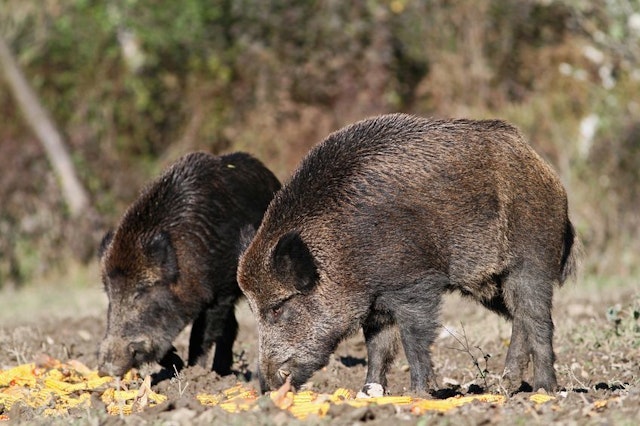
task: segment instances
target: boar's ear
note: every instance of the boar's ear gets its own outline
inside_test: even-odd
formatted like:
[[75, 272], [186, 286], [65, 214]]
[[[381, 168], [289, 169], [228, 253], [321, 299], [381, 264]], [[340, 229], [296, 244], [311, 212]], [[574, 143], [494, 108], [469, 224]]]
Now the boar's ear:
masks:
[[281, 237], [275, 248], [273, 261], [276, 273], [285, 281], [293, 280], [293, 286], [299, 291], [303, 293], [307, 293], [312, 290], [319, 278], [317, 268], [312, 255], [308, 247], [302, 239], [298, 232], [292, 231]]
[[148, 257], [154, 265], [160, 266], [162, 273], [162, 281], [166, 283], [174, 282], [177, 280], [178, 270], [177, 258], [169, 233], [162, 231], [153, 236], [145, 248]]
[[100, 244], [98, 251], [98, 258], [101, 259], [113, 239], [114, 234], [114, 230], [110, 229], [104, 236]]

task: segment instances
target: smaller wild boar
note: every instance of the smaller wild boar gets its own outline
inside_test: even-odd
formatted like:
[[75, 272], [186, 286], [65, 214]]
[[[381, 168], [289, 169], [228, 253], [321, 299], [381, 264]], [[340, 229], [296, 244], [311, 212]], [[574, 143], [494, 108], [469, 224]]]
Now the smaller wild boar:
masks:
[[217, 157], [203, 152], [186, 154], [147, 186], [124, 214], [116, 229], [105, 236], [100, 248], [100, 265], [104, 288], [109, 300], [106, 335], [99, 347], [99, 369], [102, 374], [120, 376], [133, 367], [156, 360], [173, 372], [172, 364], [182, 368], [182, 362], [171, 343], [183, 328], [193, 321], [189, 344], [188, 365], [205, 364], [212, 345], [216, 344], [212, 369], [222, 375], [231, 373], [232, 348], [237, 332], [234, 306], [241, 293], [237, 285], [236, 276], [240, 231], [247, 226], [257, 228], [269, 203], [280, 186], [279, 181], [261, 162], [245, 153], [236, 153]]
[[554, 367], [552, 307], [553, 289], [571, 274], [575, 264], [574, 229], [568, 217], [567, 196], [557, 176], [523, 139], [517, 129], [503, 121], [431, 120], [395, 113], [362, 121], [335, 132], [311, 150], [271, 203], [253, 240], [241, 256], [237, 279], [257, 319], [259, 338], [259, 374], [262, 391], [282, 385], [287, 379], [297, 388], [326, 363], [341, 340], [362, 327], [367, 346], [368, 369], [364, 391], [386, 386], [386, 373], [397, 351], [397, 330], [410, 367], [411, 388], [421, 393], [437, 387], [429, 349], [436, 336], [442, 294], [456, 290], [514, 322], [504, 373], [505, 385], [513, 390], [521, 386], [530, 358], [533, 364], [533, 387], [554, 391], [557, 385]]

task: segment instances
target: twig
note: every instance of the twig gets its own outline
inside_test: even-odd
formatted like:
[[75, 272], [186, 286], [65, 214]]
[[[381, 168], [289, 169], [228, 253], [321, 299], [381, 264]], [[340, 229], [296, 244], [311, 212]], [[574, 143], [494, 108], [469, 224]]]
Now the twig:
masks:
[[470, 357], [474, 365], [478, 369], [479, 375], [483, 380], [485, 387], [488, 387], [487, 378], [488, 369], [487, 367], [488, 359], [490, 358], [490, 354], [485, 353], [479, 346], [473, 346], [482, 354], [485, 361], [485, 366], [484, 370], [480, 367], [479, 362], [477, 357], [472, 354], [470, 345], [469, 344], [463, 324], [461, 323], [463, 341], [452, 331], [445, 326], [443, 326], [447, 331], [462, 347], [462, 349], [453, 347], [449, 348], [451, 349], [467, 353]]

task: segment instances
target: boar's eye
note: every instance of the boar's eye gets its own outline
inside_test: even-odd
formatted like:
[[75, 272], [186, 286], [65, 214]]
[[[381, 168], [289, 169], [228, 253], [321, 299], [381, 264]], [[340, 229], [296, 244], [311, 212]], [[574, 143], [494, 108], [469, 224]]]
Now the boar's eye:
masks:
[[279, 318], [282, 312], [283, 306], [282, 305], [272, 308], [272, 313], [271, 311], [272, 317], [275, 321], [276, 320]]
[[133, 300], [136, 301], [140, 299], [148, 290], [148, 287], [146, 286], [138, 285], [140, 286], [136, 286], [136, 287], [133, 294]]
[[283, 316], [284, 313], [285, 315], [286, 308], [286, 304], [290, 299], [291, 298], [287, 298], [272, 306], [269, 310], [269, 319], [274, 322], [280, 320]]

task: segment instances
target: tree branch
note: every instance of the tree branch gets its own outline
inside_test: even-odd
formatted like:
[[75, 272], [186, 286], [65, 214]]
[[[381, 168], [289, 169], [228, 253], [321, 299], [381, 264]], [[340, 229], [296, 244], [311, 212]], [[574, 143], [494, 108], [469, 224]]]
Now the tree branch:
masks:
[[44, 147], [48, 158], [61, 185], [62, 194], [69, 209], [71, 217], [78, 217], [88, 207], [89, 203], [87, 194], [76, 174], [74, 166], [61, 136], [47, 112], [39, 101], [37, 96], [25, 78], [3, 38], [0, 35], [0, 68], [27, 123]]

